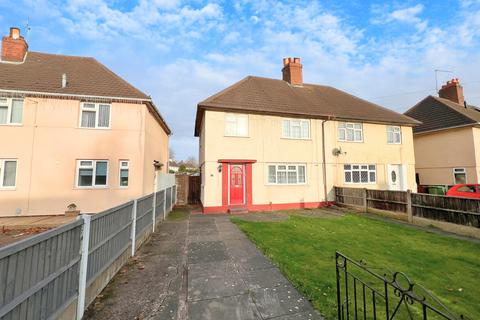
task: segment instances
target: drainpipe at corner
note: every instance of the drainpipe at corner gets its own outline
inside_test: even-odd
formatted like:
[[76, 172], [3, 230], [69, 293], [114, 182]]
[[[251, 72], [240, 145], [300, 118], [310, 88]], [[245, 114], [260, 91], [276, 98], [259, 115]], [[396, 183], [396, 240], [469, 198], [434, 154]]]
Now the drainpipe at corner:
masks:
[[327, 206], [328, 204], [328, 200], [327, 181], [326, 162], [326, 158], [325, 137], [325, 123], [330, 120], [332, 119], [329, 115], [327, 119], [322, 121], [322, 164], [324, 193], [324, 198], [326, 202]]

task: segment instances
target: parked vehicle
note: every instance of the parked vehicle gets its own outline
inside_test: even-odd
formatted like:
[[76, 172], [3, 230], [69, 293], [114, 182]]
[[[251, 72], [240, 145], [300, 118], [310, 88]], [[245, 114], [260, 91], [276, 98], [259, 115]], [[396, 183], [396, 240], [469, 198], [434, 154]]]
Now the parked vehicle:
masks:
[[457, 184], [448, 190], [446, 194], [448, 196], [460, 197], [465, 198], [469, 198], [480, 199], [480, 184]]

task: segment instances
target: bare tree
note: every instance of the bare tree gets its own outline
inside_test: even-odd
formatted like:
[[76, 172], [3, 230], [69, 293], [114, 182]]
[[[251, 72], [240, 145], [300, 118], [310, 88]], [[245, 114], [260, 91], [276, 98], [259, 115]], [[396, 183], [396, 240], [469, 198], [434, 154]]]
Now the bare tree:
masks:
[[197, 159], [193, 156], [189, 156], [185, 162], [187, 164], [192, 167], [197, 167], [198, 165]]
[[169, 151], [169, 159], [175, 160], [175, 152], [170, 146]]

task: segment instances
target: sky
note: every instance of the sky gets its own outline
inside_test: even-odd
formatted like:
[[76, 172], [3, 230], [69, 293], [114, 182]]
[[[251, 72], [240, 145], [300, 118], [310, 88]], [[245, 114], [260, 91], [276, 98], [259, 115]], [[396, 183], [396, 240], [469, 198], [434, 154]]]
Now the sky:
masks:
[[[450, 78], [458, 77], [464, 87], [467, 103], [480, 105], [480, 0], [393, 1], [353, 0], [348, 1], [334, 0], [317, 1], [223, 0], [214, 1], [148, 0], [133, 1], [121, 0], [0, 0], [0, 34], [7, 35], [10, 26], [19, 26], [27, 38], [30, 50], [43, 52], [94, 57], [135, 86], [153, 98], [159, 110], [173, 131], [170, 143], [177, 159], [185, 159], [191, 156], [198, 157], [198, 139], [194, 137], [194, 123], [197, 103], [249, 75], [281, 79], [282, 57], [301, 57], [305, 82], [330, 85], [399, 112], [405, 111], [427, 95], [436, 95], [435, 69], [451, 71], [438, 73], [439, 86]], [[31, 30], [26, 34], [27, 24]]]

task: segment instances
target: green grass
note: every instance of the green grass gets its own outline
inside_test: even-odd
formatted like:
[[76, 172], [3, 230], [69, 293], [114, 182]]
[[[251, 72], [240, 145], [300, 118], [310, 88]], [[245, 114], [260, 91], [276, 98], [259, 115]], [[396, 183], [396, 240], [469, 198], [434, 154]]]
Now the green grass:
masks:
[[335, 251], [339, 251], [355, 260], [364, 259], [369, 265], [380, 266], [396, 271], [403, 271], [415, 282], [427, 288], [455, 313], [467, 315], [470, 319], [477, 319], [480, 315], [480, 244], [428, 232], [403, 225], [356, 215], [348, 215], [338, 218], [311, 218], [292, 215], [289, 220], [281, 222], [251, 222], [238, 218], [232, 219], [263, 252], [279, 266], [282, 271], [313, 303], [316, 308], [328, 319], [336, 319], [336, 311]]

